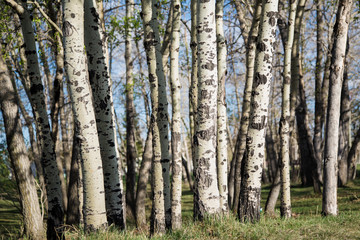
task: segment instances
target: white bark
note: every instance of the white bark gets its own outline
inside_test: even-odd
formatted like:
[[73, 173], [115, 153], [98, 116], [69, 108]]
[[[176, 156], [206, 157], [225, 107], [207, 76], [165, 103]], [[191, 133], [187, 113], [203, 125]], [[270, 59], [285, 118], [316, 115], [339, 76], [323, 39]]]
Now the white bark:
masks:
[[194, 208], [194, 218], [203, 219], [205, 215], [213, 215], [220, 212], [220, 205], [218, 183], [217, 179], [216, 158], [216, 138], [217, 130], [216, 126], [217, 120], [217, 94], [218, 86], [216, 36], [215, 9], [215, 5], [213, 1], [199, 1], [197, 7], [197, 27], [198, 59], [198, 102], [196, 119], [194, 140], [195, 152], [195, 185]]
[[339, 127], [340, 109], [341, 91], [344, 68], [346, 45], [352, 4], [352, 0], [341, 0], [339, 3], [333, 35], [333, 45], [330, 72], [330, 83], [326, 124], [325, 139], [324, 164], [324, 174], [323, 181], [324, 179], [322, 210], [323, 215], [338, 215], [337, 197], [338, 165], [337, 159], [338, 155], [338, 145]]
[[250, 116], [248, 133], [246, 141], [246, 155], [244, 167], [244, 175], [242, 181], [242, 186], [240, 203], [239, 216], [240, 220], [253, 222], [259, 220], [260, 216], [260, 201], [261, 187], [262, 165], [264, 161], [265, 153], [265, 132], [267, 123], [270, 92], [270, 87], [272, 79], [272, 64], [276, 30], [278, 13], [278, 0], [270, 0], [263, 3], [262, 17], [260, 23], [260, 30], [257, 44], [252, 96], [251, 103], [252, 108]]
[[227, 121], [226, 102], [225, 83], [227, 70], [226, 69], [226, 58], [227, 54], [226, 49], [226, 41], [224, 36], [223, 23], [223, 12], [224, 0], [216, 0], [216, 26], [217, 48], [217, 59], [218, 81], [217, 108], [217, 173], [219, 189], [220, 199], [220, 207], [223, 213], [227, 213], [229, 208], [228, 203], [228, 187], [227, 180], [228, 172], [227, 135]]
[[159, 97], [158, 88], [159, 88], [158, 83], [159, 79], [157, 74], [158, 68], [162, 68], [162, 63], [157, 62], [156, 52], [159, 52], [159, 42], [158, 25], [156, 17], [156, 1], [152, 0], [142, 0], [142, 12], [144, 31], [144, 46], [146, 51], [150, 86], [151, 90], [151, 106], [152, 110], [151, 119], [151, 126], [153, 137], [153, 152], [152, 175], [152, 207], [150, 231], [153, 234], [164, 234], [166, 229], [165, 222], [164, 188], [164, 182], [162, 173], [161, 152], [159, 125], [157, 124], [158, 120]]
[[63, 1], [64, 17], [63, 24], [65, 59], [65, 69], [68, 76], [68, 81], [75, 122], [78, 133], [77, 141], [79, 141], [82, 161], [82, 166], [84, 194], [84, 223], [86, 231], [91, 231], [99, 229], [107, 225], [106, 217], [105, 200], [104, 181], [99, 141], [96, 125], [96, 121], [88, 73], [86, 63], [86, 58], [84, 44], [84, 0]]
[[291, 218], [291, 209], [290, 186], [290, 170], [289, 165], [290, 159], [289, 152], [290, 142], [289, 133], [290, 129], [289, 125], [290, 117], [290, 93], [291, 71], [291, 55], [294, 36], [295, 25], [294, 23], [296, 14], [297, 0], [291, 1], [289, 10], [288, 31], [286, 44], [285, 49], [284, 65], [283, 74], [282, 97], [282, 109], [280, 123], [280, 141], [281, 163], [280, 167], [281, 193], [281, 216], [287, 218]]
[[123, 201], [122, 203], [123, 190], [120, 172], [118, 171], [120, 159], [119, 154], [117, 150], [118, 146], [116, 136], [116, 131], [114, 119], [114, 114], [113, 99], [111, 85], [106, 59], [106, 40], [99, 16], [100, 14], [96, 4], [96, 0], [87, 0], [85, 3], [85, 42], [88, 60], [88, 64], [89, 80], [91, 85], [93, 98], [97, 129], [100, 146], [101, 156], [103, 169], [107, 217], [109, 225], [113, 223], [120, 228], [125, 228], [125, 221], [123, 211]]
[[171, 214], [172, 228], [173, 230], [181, 228], [182, 219], [181, 212], [182, 175], [182, 169], [181, 146], [181, 99], [180, 92], [181, 86], [179, 76], [179, 59], [180, 37], [181, 4], [179, 0], [173, 0], [172, 4], [173, 10], [173, 19], [170, 53], [170, 79], [171, 85], [172, 107], [172, 126], [171, 137], [172, 159], [172, 171]]

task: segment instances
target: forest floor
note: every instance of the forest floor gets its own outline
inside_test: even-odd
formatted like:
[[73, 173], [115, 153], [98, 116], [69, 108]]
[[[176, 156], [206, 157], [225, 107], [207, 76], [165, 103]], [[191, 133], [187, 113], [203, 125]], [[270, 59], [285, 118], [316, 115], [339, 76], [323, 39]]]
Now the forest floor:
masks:
[[[189, 189], [188, 185], [184, 184], [183, 196], [182, 198], [183, 228], [180, 230], [169, 232], [162, 237], [156, 236], [150, 239], [220, 239], [224, 240], [229, 239], [360, 239], [360, 170], [358, 170], [357, 179], [346, 186], [338, 189], [338, 197], [339, 215], [336, 217], [321, 217], [321, 194], [314, 194], [312, 187], [308, 187], [304, 188], [299, 185], [292, 185], [291, 193], [293, 218], [286, 220], [279, 218], [279, 202], [277, 206], [277, 216], [273, 217], [266, 217], [262, 212], [260, 222], [255, 224], [247, 223], [241, 223], [233, 216], [214, 220], [209, 218], [202, 222], [194, 222], [192, 218], [193, 200], [192, 192]], [[0, 199], [0, 239], [18, 239], [23, 229], [18, 204], [10, 201]], [[121, 232], [111, 227], [106, 231], [85, 236], [82, 230], [77, 228], [71, 228], [66, 231], [66, 239], [115, 239], [149, 239], [149, 232], [140, 232], [136, 229], [133, 221], [129, 221], [127, 227], [127, 231]], [[270, 185], [264, 185], [262, 191], [262, 198], [261, 205], [264, 209], [266, 199], [271, 187]], [[148, 211], [151, 203], [147, 202]]]

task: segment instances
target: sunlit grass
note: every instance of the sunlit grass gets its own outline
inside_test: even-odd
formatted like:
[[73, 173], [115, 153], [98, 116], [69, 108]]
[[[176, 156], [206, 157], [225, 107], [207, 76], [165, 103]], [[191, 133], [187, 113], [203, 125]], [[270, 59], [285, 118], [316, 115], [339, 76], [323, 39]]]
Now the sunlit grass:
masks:
[[[335, 217], [321, 217], [321, 194], [314, 194], [312, 187], [303, 188], [299, 185], [292, 185], [292, 206], [293, 218], [286, 220], [279, 218], [279, 202], [276, 209], [277, 217], [267, 217], [262, 214], [260, 222], [255, 224], [248, 223], [244, 224], [239, 222], [234, 216], [229, 216], [225, 218], [211, 219], [206, 219], [202, 222], [193, 222], [193, 196], [187, 184], [184, 184], [183, 189], [182, 203], [183, 225], [181, 230], [169, 232], [163, 236], [153, 236], [152, 239], [268, 239], [360, 239], [360, 178], [354, 181], [347, 184], [347, 186], [338, 189], [339, 216]], [[86, 235], [81, 228], [73, 227], [66, 228], [66, 239], [149, 239], [149, 232], [140, 232], [135, 228], [134, 221], [128, 221], [127, 227], [127, 231], [122, 232], [113, 227], [109, 228], [105, 231]], [[17, 239], [21, 230], [21, 217], [17, 210], [12, 203], [5, 201], [0, 201], [0, 239]], [[271, 186], [264, 185], [262, 192], [262, 199], [261, 204], [263, 209]], [[149, 218], [151, 203], [149, 199], [146, 204], [147, 208], [147, 215]], [[147, 192], [150, 194], [150, 187]]]

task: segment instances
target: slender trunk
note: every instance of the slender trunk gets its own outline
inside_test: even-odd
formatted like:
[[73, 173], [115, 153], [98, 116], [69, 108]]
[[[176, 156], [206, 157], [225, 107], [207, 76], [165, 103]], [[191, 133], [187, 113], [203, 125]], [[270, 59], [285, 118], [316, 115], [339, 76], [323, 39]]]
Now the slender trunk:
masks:
[[322, 142], [322, 133], [323, 123], [321, 119], [324, 113], [323, 105], [322, 100], [322, 92], [324, 91], [322, 88], [322, 80], [321, 75], [323, 68], [322, 63], [324, 56], [324, 52], [323, 48], [324, 44], [324, 23], [322, 9], [323, 0], [316, 0], [316, 14], [317, 21], [316, 44], [316, 49], [317, 53], [316, 56], [315, 79], [315, 107], [314, 130], [314, 135], [313, 140], [314, 150], [316, 155], [318, 176], [321, 176], [321, 172], [322, 146], [321, 148]]
[[137, 187], [136, 200], [136, 224], [138, 229], [145, 230], [147, 221], [146, 220], [145, 207], [145, 203], [147, 192], [147, 186], [149, 178], [149, 175], [151, 167], [151, 162], [153, 154], [152, 147], [152, 130], [149, 128], [146, 140], [142, 158], [142, 162], [139, 171], [139, 175]]
[[136, 192], [136, 162], [137, 156], [136, 151], [135, 130], [136, 126], [135, 123], [135, 119], [136, 115], [134, 105], [134, 90], [133, 67], [133, 62], [131, 54], [132, 48], [132, 32], [130, 28], [130, 22], [133, 16], [134, 2], [133, 0], [126, 0], [126, 23], [127, 21], [125, 32], [125, 51], [126, 73], [126, 129], [126, 160], [127, 164], [126, 183], [126, 191], [127, 215], [131, 214], [134, 218], [136, 214], [135, 212]]
[[78, 137], [75, 128], [73, 139], [73, 145], [71, 163], [71, 170], [69, 173], [69, 185], [67, 195], [68, 193], [68, 206], [66, 216], [66, 224], [71, 225], [79, 225], [81, 221], [80, 215], [81, 209], [80, 210], [79, 188], [80, 188], [79, 184], [81, 184], [80, 179], [80, 168], [79, 166], [81, 161], [80, 148], [78, 140], [77, 142]]
[[114, 224], [122, 229], [126, 228], [123, 210], [123, 204], [122, 200], [123, 190], [121, 178], [119, 170], [119, 154], [117, 151], [117, 145], [116, 132], [114, 120], [114, 112], [112, 90], [106, 59], [107, 52], [106, 48], [105, 37], [99, 16], [99, 12], [95, 0], [85, 1], [85, 43], [88, 59], [89, 78], [91, 86], [94, 104], [94, 108], [101, 155], [104, 178], [106, 207], [106, 212], [108, 224]]
[[275, 177], [273, 181], [272, 186], [265, 204], [265, 212], [267, 216], [275, 217], [275, 208], [276, 204], [281, 188], [280, 170], [279, 168], [276, 172]]
[[226, 58], [227, 54], [226, 49], [226, 41], [224, 36], [223, 21], [223, 14], [224, 0], [216, 0], [216, 26], [217, 48], [217, 59], [218, 81], [217, 109], [217, 146], [216, 150], [217, 156], [217, 169], [218, 185], [220, 197], [220, 206], [222, 213], [226, 214], [229, 210], [228, 203], [228, 198], [227, 173], [228, 169], [227, 138], [227, 121], [225, 83], [227, 71], [226, 68]]
[[[94, 231], [102, 228], [107, 225], [106, 217], [105, 198], [104, 179], [99, 140], [96, 124], [95, 114], [89, 79], [89, 74], [87, 73], [86, 56], [84, 46], [84, 0], [75, 0], [73, 1], [63, 1], [64, 16], [63, 23], [65, 62], [65, 69], [68, 76], [68, 82], [73, 110], [75, 123], [75, 127], [77, 130], [77, 141], [79, 142], [82, 161], [82, 165], [84, 201], [84, 222], [86, 231]], [[110, 142], [109, 145], [114, 145], [114, 142]], [[96, 44], [100, 43], [97, 40]]]
[[349, 173], [348, 174], [349, 180], [354, 180], [356, 176], [356, 172], [357, 158], [358, 160], [357, 156], [359, 156], [360, 137], [360, 128], [359, 128], [355, 136], [348, 154], [348, 169]]
[[163, 172], [162, 154], [161, 150], [160, 135], [158, 120], [159, 114], [159, 107], [164, 107], [159, 105], [159, 79], [158, 72], [162, 72], [162, 62], [158, 62], [160, 51], [160, 39], [158, 29], [158, 23], [156, 18], [157, 12], [157, 2], [154, 0], [142, 0], [142, 14], [144, 30], [144, 46], [146, 51], [149, 77], [151, 92], [151, 107], [152, 111], [151, 118], [151, 125], [153, 140], [152, 184], [152, 206], [150, 230], [151, 234], [164, 234], [166, 229], [165, 216], [164, 183]]
[[260, 204], [261, 184], [262, 166], [265, 155], [265, 132], [267, 124], [269, 99], [270, 97], [270, 89], [272, 78], [272, 64], [274, 48], [276, 27], [278, 10], [278, 0], [272, 0], [263, 2], [262, 16], [260, 22], [260, 28], [258, 40], [256, 46], [256, 57], [254, 69], [253, 92], [251, 100], [252, 109], [250, 114], [248, 134], [246, 140], [246, 154], [244, 158], [243, 170], [244, 174], [242, 180], [242, 186], [240, 194], [240, 200], [238, 213], [240, 221], [245, 221], [254, 222], [259, 221], [260, 215]]
[[344, 72], [343, 77], [342, 84], [341, 97], [340, 116], [339, 135], [339, 139], [338, 162], [338, 182], [339, 186], [343, 186], [347, 183], [348, 179], [348, 155], [350, 148], [350, 139], [349, 141], [350, 134], [350, 130], [349, 132], [351, 121], [351, 105], [349, 93], [349, 82], [347, 69], [348, 65], [346, 58], [347, 58], [349, 47], [349, 39], [347, 42], [347, 46], [345, 58]]
[[16, 97], [16, 93], [11, 81], [8, 69], [3, 59], [1, 45], [0, 47], [0, 82], [1, 86], [0, 91], [0, 106], [4, 123], [8, 149], [12, 167], [14, 171], [17, 184], [20, 195], [20, 201], [24, 223], [25, 233], [30, 239], [45, 239], [43, 222], [38, 199], [34, 176], [31, 171], [30, 164], [22, 131], [21, 119]]
[[241, 172], [242, 161], [246, 147], [246, 139], [248, 132], [250, 119], [251, 103], [251, 95], [253, 89], [253, 85], [255, 69], [255, 59], [257, 39], [260, 35], [259, 28], [263, 5], [262, 0], [257, 0], [255, 7], [255, 15], [253, 19], [252, 24], [249, 35], [246, 56], [246, 81], [245, 85], [243, 98], [242, 113], [240, 125], [240, 129], [238, 134], [237, 141], [238, 146], [236, 152], [233, 157], [233, 161], [235, 161], [235, 174], [234, 193], [233, 212], [236, 213], [238, 209], [239, 201], [240, 203], [241, 177], [242, 177]]
[[181, 85], [179, 77], [179, 59], [180, 37], [180, 30], [181, 8], [180, 0], [173, 0], [172, 3], [173, 13], [171, 42], [170, 53], [170, 79], [171, 85], [172, 107], [171, 137], [172, 163], [172, 181], [171, 204], [171, 222], [173, 230], [180, 229], [182, 224], [181, 209], [182, 178], [182, 170], [181, 147], [181, 98], [180, 93]]
[[338, 215], [337, 196], [337, 172], [338, 140], [340, 109], [341, 89], [345, 58], [346, 46], [350, 16], [352, 5], [352, 0], [340, 0], [333, 33], [333, 41], [332, 56], [330, 70], [330, 81], [327, 117], [326, 121], [325, 138], [324, 165], [324, 175], [323, 179], [324, 181], [323, 202], [322, 211], [323, 215]]
[[[196, 163], [195, 162], [195, 150], [194, 141], [193, 137], [195, 133], [195, 128], [197, 112], [198, 98], [198, 78], [197, 74], [198, 70], [198, 55], [197, 32], [196, 28], [197, 20], [197, 0], [191, 0], [191, 41], [190, 45], [192, 52], [192, 63], [191, 70], [192, 68], [191, 75], [191, 82], [189, 90], [189, 113], [190, 123], [191, 145], [191, 150], [192, 162], [195, 170]], [[195, 171], [194, 176], [195, 178]]]
[[43, 84], [42, 84], [38, 58], [36, 48], [34, 32], [29, 12], [26, 7], [26, 3], [18, 4], [12, 0], [6, 0], [8, 4], [12, 6], [19, 15], [25, 44], [25, 53], [28, 65], [27, 68], [27, 72], [30, 82], [30, 101], [35, 113], [35, 120], [38, 124], [38, 132], [40, 143], [42, 149], [41, 158], [41, 162], [43, 167], [48, 197], [48, 208], [47, 231], [47, 235], [48, 239], [52, 239], [63, 238], [62, 229], [64, 210], [63, 212], [61, 185], [60, 183], [58, 170], [56, 164], [55, 147], [51, 137], [51, 131], [46, 109], [44, 103], [45, 97], [43, 92], [44, 88]]
[[289, 154], [290, 138], [289, 134], [290, 128], [289, 124], [290, 116], [290, 94], [291, 72], [291, 56], [292, 48], [294, 37], [294, 31], [295, 27], [294, 23], [295, 19], [297, 5], [298, 1], [296, 0], [290, 2], [287, 39], [285, 46], [284, 68], [283, 71], [282, 99], [282, 107], [280, 123], [280, 142], [281, 162], [279, 170], [280, 171], [281, 187], [281, 209], [280, 207], [281, 216], [285, 218], [291, 218], [291, 207], [290, 184], [290, 173], [289, 164], [290, 158]]

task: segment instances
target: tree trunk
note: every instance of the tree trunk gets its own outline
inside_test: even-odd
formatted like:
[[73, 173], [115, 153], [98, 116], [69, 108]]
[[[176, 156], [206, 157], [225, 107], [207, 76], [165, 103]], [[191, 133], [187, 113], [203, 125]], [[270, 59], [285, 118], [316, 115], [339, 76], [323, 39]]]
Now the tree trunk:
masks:
[[275, 177], [273, 181], [272, 186], [265, 204], [265, 211], [266, 215], [271, 217], [275, 217], [275, 208], [276, 204], [281, 188], [280, 170], [279, 168], [276, 172]]
[[217, 171], [218, 185], [220, 197], [220, 206], [222, 213], [227, 214], [229, 210], [228, 203], [228, 187], [227, 183], [228, 167], [228, 159], [227, 148], [228, 144], [227, 131], [227, 114], [225, 84], [226, 76], [227, 72], [226, 67], [226, 56], [227, 58], [226, 41], [224, 35], [223, 22], [224, 0], [216, 0], [216, 26], [217, 48], [217, 60], [218, 82], [217, 109], [217, 147], [216, 151], [217, 155]]
[[10, 155], [11, 164], [14, 171], [17, 184], [20, 195], [20, 201], [24, 223], [25, 233], [30, 239], [45, 239], [43, 222], [38, 199], [34, 176], [31, 171], [29, 158], [28, 158], [26, 146], [24, 140], [19, 109], [16, 98], [16, 93], [11, 81], [9, 72], [3, 59], [1, 45], [0, 48], [0, 82], [1, 86], [0, 91], [0, 105], [5, 128], [9, 157]]
[[198, 0], [197, 23], [198, 69], [198, 103], [195, 127], [194, 139], [195, 153], [195, 169], [194, 218], [201, 220], [206, 216], [216, 215], [220, 212], [219, 190], [218, 188], [216, 162], [216, 138], [217, 130], [216, 126], [217, 120], [217, 103], [218, 81], [216, 55], [217, 57], [216, 40], [215, 5], [212, 1], [207, 2]]
[[66, 216], [66, 224], [71, 225], [75, 225], [75, 226], [79, 225], [81, 221], [80, 216], [80, 212], [82, 212], [82, 209], [80, 209], [80, 201], [79, 190], [81, 182], [80, 175], [80, 164], [81, 160], [80, 149], [80, 142], [77, 141], [78, 137], [75, 128], [73, 139], [73, 145], [71, 163], [71, 171], [67, 174], [69, 174], [69, 180], [68, 178], [69, 183], [68, 190], [68, 206]]
[[158, 123], [159, 111], [159, 77], [157, 74], [162, 71], [162, 62], [158, 62], [158, 57], [155, 55], [159, 55], [160, 51], [160, 41], [158, 29], [158, 23], [156, 18], [157, 12], [157, 2], [153, 0], [142, 0], [142, 14], [144, 30], [144, 46], [146, 51], [149, 77], [151, 92], [151, 107], [152, 111], [151, 118], [151, 125], [153, 140], [153, 151], [152, 174], [152, 206], [150, 230], [151, 234], [164, 234], [166, 229], [165, 218], [164, 191], [163, 166], [161, 161], [162, 157], [161, 148], [159, 127]]
[[61, 185], [58, 170], [56, 164], [55, 147], [51, 137], [51, 131], [48, 119], [46, 107], [44, 103], [45, 99], [44, 92], [43, 93], [44, 87], [42, 83], [35, 41], [34, 32], [30, 15], [26, 7], [26, 3], [18, 4], [12, 0], [6, 0], [7, 3], [12, 6], [19, 15], [25, 44], [25, 53], [28, 65], [27, 72], [30, 82], [30, 101], [35, 113], [35, 120], [38, 124], [38, 133], [42, 150], [41, 157], [41, 162], [43, 167], [48, 197], [48, 208], [47, 231], [47, 239], [53, 239], [62, 238], [63, 213]]
[[252, 24], [249, 35], [246, 56], [246, 81], [244, 91], [241, 120], [240, 125], [240, 129], [238, 134], [237, 141], [238, 148], [233, 156], [233, 161], [235, 161], [235, 174], [234, 193], [233, 212], [237, 212], [240, 199], [241, 181], [241, 169], [243, 156], [246, 148], [246, 139], [248, 132], [250, 119], [251, 103], [251, 96], [253, 88], [254, 75], [255, 69], [255, 57], [256, 51], [257, 37], [260, 35], [259, 30], [260, 20], [262, 12], [263, 5], [262, 0], [257, 0], [255, 7], [255, 15], [253, 19]]
[[[84, 188], [84, 222], [86, 231], [94, 231], [104, 227], [107, 225], [106, 217], [105, 198], [104, 179], [99, 140], [96, 124], [95, 114], [88, 73], [87, 74], [86, 57], [84, 46], [84, 0], [73, 0], [72, 2], [64, 1], [64, 15], [63, 24], [65, 59], [65, 69], [68, 76], [68, 81], [72, 105], [74, 114], [75, 126], [78, 132], [77, 141], [79, 142], [82, 161], [82, 168]], [[114, 141], [108, 144], [114, 146]]]
[[180, 0], [173, 0], [172, 3], [173, 12], [171, 44], [170, 51], [170, 81], [171, 85], [172, 107], [171, 137], [172, 161], [172, 181], [171, 204], [171, 222], [173, 230], [180, 229], [182, 224], [181, 207], [182, 183], [182, 170], [181, 147], [181, 98], [180, 93], [181, 85], [179, 77], [179, 59], [180, 37], [180, 30], [181, 8]]
[[262, 16], [260, 22], [260, 30], [258, 40], [256, 47], [256, 57], [254, 70], [253, 91], [251, 102], [251, 108], [248, 133], [246, 140], [246, 154], [244, 158], [244, 174], [242, 180], [242, 186], [240, 194], [240, 201], [238, 213], [240, 221], [244, 222], [248, 221], [253, 222], [259, 221], [260, 217], [260, 204], [261, 184], [262, 166], [265, 155], [265, 132], [267, 124], [269, 99], [270, 95], [270, 87], [272, 79], [272, 63], [274, 48], [276, 27], [278, 11], [278, 0], [272, 0], [263, 2]]
[[323, 199], [322, 214], [326, 216], [329, 215], [338, 215], [337, 196], [337, 173], [338, 141], [339, 125], [340, 109], [341, 89], [345, 58], [346, 46], [350, 16], [352, 5], [352, 0], [340, 0], [339, 2], [333, 34], [333, 41], [332, 56], [330, 70], [330, 80], [327, 117], [326, 121], [325, 140], [324, 163], [324, 184]]
[[325, 114], [323, 107], [322, 98], [322, 92], [325, 90], [322, 90], [322, 80], [321, 75], [323, 68], [322, 63], [324, 56], [323, 50], [324, 42], [324, 23], [322, 9], [323, 0], [316, 0], [316, 15], [317, 21], [316, 44], [316, 56], [315, 79], [315, 107], [314, 130], [314, 135], [313, 140], [314, 150], [316, 155], [318, 176], [321, 176], [322, 169], [321, 165], [322, 153], [322, 134], [323, 122], [321, 121], [323, 114]]
[[[99, 16], [99, 12], [95, 0], [85, 1], [85, 42], [88, 59], [89, 78], [92, 90], [97, 129], [100, 146], [105, 188], [106, 212], [108, 224], [114, 224], [122, 229], [125, 229], [125, 222], [122, 198], [123, 194], [123, 190], [121, 178], [119, 170], [119, 154], [117, 151], [117, 142], [115, 128], [113, 99], [111, 85], [106, 59], [106, 40]], [[131, 189], [136, 189], [134, 184]], [[131, 200], [135, 203], [135, 198]]]
[[338, 163], [339, 164], [338, 181], [339, 186], [345, 186], [348, 180], [348, 155], [350, 148], [350, 142], [349, 137], [350, 139], [351, 109], [351, 103], [349, 93], [349, 82], [347, 70], [348, 63], [347, 62], [347, 58], [349, 47], [349, 41], [347, 41], [347, 45], [345, 59], [344, 71], [342, 83], [341, 98], [340, 114], [339, 137]]
[[135, 212], [136, 192], [136, 162], [137, 156], [136, 152], [135, 129], [135, 119], [136, 115], [134, 105], [134, 90], [133, 67], [133, 62], [131, 54], [132, 48], [132, 34], [130, 22], [133, 16], [134, 2], [133, 0], [126, 0], [126, 9], [125, 48], [126, 77], [126, 86], [125, 90], [126, 96], [126, 161], [127, 165], [126, 182], [126, 199], [127, 213], [128, 217], [131, 214], [134, 218], [136, 214]]
[[[197, 11], [198, 7], [197, 4], [197, 0], [191, 0], [191, 35], [190, 44], [192, 55], [191, 60], [192, 58], [191, 75], [191, 81], [189, 89], [189, 112], [190, 128], [191, 140], [190, 138], [191, 146], [191, 150], [192, 162], [195, 170], [196, 163], [195, 162], [195, 149], [193, 136], [195, 135], [195, 128], [197, 112], [198, 102], [198, 75], [197, 77], [198, 69], [198, 55], [197, 32], [196, 28], [197, 24]], [[194, 178], [195, 176], [195, 171], [194, 172]]]
[[355, 135], [348, 155], [348, 169], [349, 173], [348, 174], [349, 180], [354, 180], [356, 176], [356, 168], [357, 162], [356, 164], [357, 158], [358, 154], [359, 156], [360, 137], [360, 127]]
[[291, 207], [290, 184], [290, 170], [289, 166], [290, 158], [289, 154], [290, 146], [290, 137], [289, 139], [290, 126], [289, 122], [290, 118], [290, 94], [291, 72], [291, 55], [294, 37], [295, 21], [296, 10], [298, 1], [296, 0], [290, 2], [288, 26], [287, 39], [285, 46], [284, 68], [283, 71], [282, 99], [282, 107], [280, 123], [280, 145], [281, 159], [279, 171], [280, 171], [281, 187], [281, 206], [280, 208], [281, 216], [285, 218], [291, 218]]
[[142, 162], [139, 170], [139, 174], [137, 187], [136, 200], [136, 224], [138, 229], [145, 230], [146, 228], [146, 222], [145, 203], [147, 192], [147, 186], [149, 178], [149, 175], [151, 167], [151, 162], [153, 154], [152, 147], [152, 130], [153, 129], [149, 128], [145, 145], [142, 158]]

